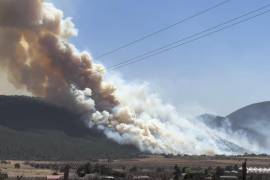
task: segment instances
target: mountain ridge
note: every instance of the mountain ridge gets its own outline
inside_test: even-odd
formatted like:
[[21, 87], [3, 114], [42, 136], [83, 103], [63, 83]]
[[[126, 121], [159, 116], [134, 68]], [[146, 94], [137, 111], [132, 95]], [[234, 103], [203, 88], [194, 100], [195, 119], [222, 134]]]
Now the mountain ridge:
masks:
[[266, 150], [270, 148], [269, 132], [270, 126], [270, 101], [264, 101], [262, 102], [254, 103], [240, 108], [236, 110], [224, 117], [216, 115], [210, 114], [204, 114], [196, 117], [208, 126], [212, 128], [221, 128], [228, 127], [234, 132], [239, 132], [245, 135], [250, 142], [256, 143], [262, 148]]

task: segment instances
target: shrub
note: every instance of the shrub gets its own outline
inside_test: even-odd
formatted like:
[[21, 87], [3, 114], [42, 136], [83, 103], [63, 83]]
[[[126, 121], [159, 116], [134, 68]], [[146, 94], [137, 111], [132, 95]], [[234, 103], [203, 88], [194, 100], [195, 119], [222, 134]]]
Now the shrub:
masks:
[[9, 178], [8, 177], [7, 173], [0, 172], [0, 180], [4, 180]]
[[138, 170], [139, 169], [135, 166], [132, 167], [132, 169], [131, 167], [129, 171], [132, 172], [137, 172]]
[[17, 169], [21, 168], [20, 167], [20, 164], [18, 163], [17, 163], [13, 166]]

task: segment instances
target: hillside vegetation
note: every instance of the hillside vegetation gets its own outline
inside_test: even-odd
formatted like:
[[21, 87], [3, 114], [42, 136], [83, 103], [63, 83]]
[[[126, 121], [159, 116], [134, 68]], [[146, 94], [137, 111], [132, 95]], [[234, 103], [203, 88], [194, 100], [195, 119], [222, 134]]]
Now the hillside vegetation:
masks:
[[138, 153], [138, 150], [132, 146], [120, 145], [108, 139], [100, 132], [94, 129], [90, 129], [80, 120], [80, 116], [77, 114], [35, 98], [22, 96], [0, 96], [0, 159], [42, 160], [81, 160], [111, 157], [129, 157]]

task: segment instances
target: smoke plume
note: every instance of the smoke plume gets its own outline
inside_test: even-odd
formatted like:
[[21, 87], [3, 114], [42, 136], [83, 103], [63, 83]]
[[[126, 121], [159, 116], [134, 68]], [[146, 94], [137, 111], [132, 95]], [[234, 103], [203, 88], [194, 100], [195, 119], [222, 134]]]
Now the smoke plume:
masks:
[[[38, 0], [0, 0], [0, 67], [8, 71], [8, 80], [18, 89], [23, 88], [35, 96], [42, 97], [49, 101], [81, 113], [84, 119], [90, 126], [94, 126], [100, 129], [110, 138], [122, 144], [133, 144], [141, 150], [156, 153], [167, 153], [178, 154], [182, 153], [193, 154], [205, 154], [218, 153], [231, 154], [240, 153], [251, 144], [243, 134], [237, 136], [243, 139], [233, 141], [231, 137], [236, 134], [227, 131], [217, 131], [209, 128], [201, 123], [181, 117], [171, 105], [163, 103], [157, 94], [151, 93], [147, 84], [140, 85], [127, 83], [117, 75], [109, 74], [104, 78], [106, 70], [103, 65], [95, 63], [91, 56], [88, 52], [81, 52], [69, 42], [69, 38], [77, 35], [77, 31], [70, 18], [64, 18], [63, 12], [55, 8], [53, 4]], [[247, 149], [257, 151], [257, 146], [253, 145], [254, 149]]]

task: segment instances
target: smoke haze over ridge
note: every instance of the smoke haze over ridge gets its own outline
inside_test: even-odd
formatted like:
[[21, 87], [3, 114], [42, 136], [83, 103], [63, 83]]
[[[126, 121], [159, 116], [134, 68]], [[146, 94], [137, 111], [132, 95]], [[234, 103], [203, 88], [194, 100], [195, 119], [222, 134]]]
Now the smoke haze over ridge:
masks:
[[252, 147], [244, 132], [231, 132], [230, 123], [225, 124], [221, 129], [215, 130], [208, 127], [204, 124], [194, 120], [181, 117], [172, 105], [163, 103], [157, 94], [153, 94], [147, 84], [126, 83], [120, 76], [113, 73], [109, 74], [105, 77], [106, 69], [103, 65], [95, 63], [90, 54], [85, 51], [81, 52], [67, 40], [71, 37], [76, 36], [78, 32], [70, 18], [64, 18], [62, 11], [55, 8], [53, 4], [37, 0], [0, 0], [0, 65], [7, 73], [9, 81], [18, 89], [25, 89], [34, 96], [43, 97], [49, 101], [77, 111], [83, 114], [83, 119], [91, 126], [95, 126], [101, 130], [110, 138], [120, 143], [136, 145], [140, 150], [154, 153], [191, 154], [211, 154], [215, 153], [234, 154], [243, 152], [241, 148], [248, 149], [253, 152], [265, 152], [253, 141]]

